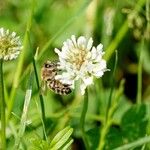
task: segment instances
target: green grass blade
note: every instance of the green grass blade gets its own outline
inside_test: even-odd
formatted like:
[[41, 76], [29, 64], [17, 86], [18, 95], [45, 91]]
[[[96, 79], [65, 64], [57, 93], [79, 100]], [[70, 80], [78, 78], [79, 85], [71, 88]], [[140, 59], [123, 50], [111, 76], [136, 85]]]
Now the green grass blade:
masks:
[[70, 137], [73, 131], [73, 129], [69, 127], [66, 127], [66, 128], [59, 132], [57, 134], [53, 139], [50, 144], [50, 147], [53, 149], [57, 149], [61, 147], [66, 141], [67, 143], [67, 141]]
[[136, 100], [137, 104], [140, 104], [142, 100], [142, 70], [143, 56], [142, 52], [143, 48], [144, 41], [142, 39], [141, 44], [140, 55], [139, 59], [138, 68], [138, 73], [137, 84], [138, 82], [137, 91], [137, 96]]
[[70, 146], [73, 142], [73, 139], [72, 139], [61, 149], [64, 150], [68, 150]]
[[11, 114], [11, 110], [12, 111], [15, 99], [16, 92], [19, 84], [19, 80], [22, 72], [24, 59], [27, 46], [28, 43], [27, 32], [30, 31], [32, 21], [33, 13], [33, 7], [32, 5], [30, 16], [28, 20], [26, 29], [24, 38], [23, 43], [23, 50], [22, 50], [20, 55], [19, 58], [18, 64], [16, 68], [16, 72], [15, 73], [13, 82], [12, 87], [10, 94], [10, 101], [8, 107], [6, 122], [7, 124]]
[[25, 99], [24, 103], [23, 112], [21, 117], [21, 121], [19, 130], [18, 134], [16, 138], [15, 145], [15, 149], [18, 149], [20, 144], [21, 138], [22, 138], [25, 131], [26, 124], [27, 120], [27, 116], [29, 105], [31, 99], [32, 89], [33, 74], [34, 73], [31, 73], [29, 79], [28, 87], [26, 91]]
[[109, 109], [111, 105], [112, 101], [113, 89], [114, 91], [115, 83], [115, 78], [116, 70], [118, 59], [118, 53], [116, 50], [115, 61], [114, 66], [113, 73], [111, 81], [112, 81], [111, 84], [111, 89], [108, 101], [108, 104], [106, 110], [106, 121], [107, 121]]
[[141, 138], [131, 143], [127, 144], [124, 145], [114, 149], [112, 150], [127, 150], [135, 148], [139, 146], [141, 146], [147, 143], [150, 143], [150, 136], [146, 136], [146, 137]]

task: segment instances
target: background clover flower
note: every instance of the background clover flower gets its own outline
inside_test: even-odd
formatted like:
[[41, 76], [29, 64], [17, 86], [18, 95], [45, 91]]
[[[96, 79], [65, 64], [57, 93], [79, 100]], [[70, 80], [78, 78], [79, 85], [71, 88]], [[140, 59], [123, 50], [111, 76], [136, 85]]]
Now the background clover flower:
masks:
[[103, 46], [104, 45], [100, 44], [96, 47], [93, 46], [93, 41], [91, 37], [88, 41], [85, 37], [81, 36], [77, 39], [76, 38], [73, 34], [71, 37], [71, 39], [67, 39], [63, 44], [62, 50], [61, 51], [56, 48], [55, 47], [55, 52], [58, 54], [59, 58], [59, 62], [60, 66], [59, 67], [62, 71], [62, 73], [56, 76], [56, 79], [61, 81], [63, 83], [72, 85], [72, 88], [74, 88], [74, 83], [76, 80], [80, 80], [80, 86], [81, 94], [83, 95], [87, 86], [93, 83], [93, 77], [99, 78], [103, 76], [104, 72], [108, 70], [106, 66], [106, 62], [102, 57], [104, 54], [103, 50]]
[[20, 39], [20, 37], [15, 35], [17, 34], [14, 32], [10, 33], [9, 30], [5, 30], [4, 28], [0, 28], [0, 59], [9, 60], [15, 59], [17, 58], [19, 54], [21, 49], [22, 49], [22, 45]]

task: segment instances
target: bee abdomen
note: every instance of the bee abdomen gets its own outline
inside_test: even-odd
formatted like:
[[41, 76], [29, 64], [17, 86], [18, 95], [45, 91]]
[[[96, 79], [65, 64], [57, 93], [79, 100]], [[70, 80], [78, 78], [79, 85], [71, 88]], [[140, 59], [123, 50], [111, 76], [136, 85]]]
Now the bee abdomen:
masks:
[[68, 86], [70, 85], [64, 85], [60, 82], [58, 80], [54, 80], [50, 82], [48, 82], [48, 87], [51, 89], [53, 89], [51, 90], [58, 94], [62, 95], [66, 95], [71, 93], [72, 92], [70, 87]]
[[46, 61], [43, 66], [41, 70], [41, 79], [46, 83], [48, 88], [52, 90], [54, 92], [61, 95], [66, 95], [72, 92], [70, 86], [71, 85], [65, 84], [64, 84], [60, 81], [55, 79], [55, 77], [60, 70], [57, 67], [60, 65], [56, 62]]

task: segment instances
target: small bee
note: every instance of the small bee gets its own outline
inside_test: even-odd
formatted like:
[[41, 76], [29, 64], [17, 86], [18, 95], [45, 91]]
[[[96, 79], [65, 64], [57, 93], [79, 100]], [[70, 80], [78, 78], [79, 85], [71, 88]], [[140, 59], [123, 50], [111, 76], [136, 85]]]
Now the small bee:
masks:
[[45, 83], [49, 89], [50, 89], [54, 92], [61, 95], [66, 95], [72, 92], [71, 91], [70, 85], [61, 83], [60, 81], [55, 79], [55, 77], [60, 70], [58, 70], [58, 63], [56, 62], [46, 61], [43, 66], [41, 70], [41, 78], [44, 84], [44, 88], [45, 87]]

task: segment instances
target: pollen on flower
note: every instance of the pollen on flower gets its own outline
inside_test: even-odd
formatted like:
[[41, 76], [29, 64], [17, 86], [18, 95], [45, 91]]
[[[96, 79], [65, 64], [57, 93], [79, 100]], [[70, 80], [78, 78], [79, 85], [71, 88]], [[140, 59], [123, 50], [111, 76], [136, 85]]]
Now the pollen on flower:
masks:
[[104, 45], [100, 44], [96, 47], [93, 46], [93, 41], [91, 37], [88, 41], [84, 36], [80, 36], [77, 40], [76, 38], [73, 34], [71, 37], [71, 39], [67, 39], [63, 44], [62, 49], [60, 50], [56, 48], [55, 51], [58, 54], [59, 58], [59, 67], [62, 71], [62, 73], [56, 76], [56, 79], [62, 81], [60, 82], [65, 83], [73, 85], [76, 80], [80, 80], [80, 84], [81, 94], [83, 95], [87, 86], [93, 83], [93, 77], [99, 78], [103, 76], [104, 72], [108, 70], [106, 65], [106, 61], [102, 58], [104, 54], [103, 50], [103, 46]]
[[21, 49], [22, 49], [22, 45], [20, 39], [20, 37], [15, 35], [17, 34], [14, 32], [10, 33], [9, 30], [5, 30], [4, 28], [0, 28], [0, 59], [6, 60], [10, 60], [15, 59], [17, 58], [19, 54]]

